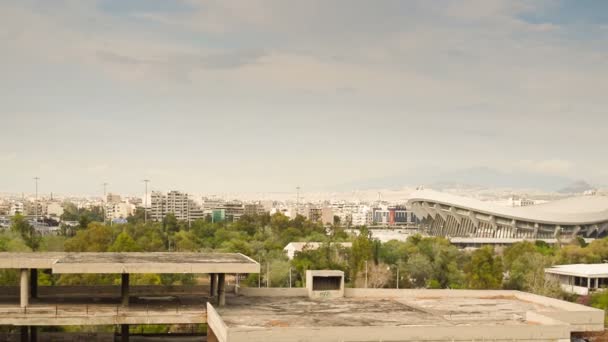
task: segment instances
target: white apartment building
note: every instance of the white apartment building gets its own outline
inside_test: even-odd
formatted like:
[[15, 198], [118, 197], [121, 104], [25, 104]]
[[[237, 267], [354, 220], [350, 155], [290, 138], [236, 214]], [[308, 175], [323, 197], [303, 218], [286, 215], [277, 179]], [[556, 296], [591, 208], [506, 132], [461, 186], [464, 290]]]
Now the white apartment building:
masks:
[[171, 191], [165, 195], [160, 192], [152, 192], [151, 197], [151, 201], [150, 216], [152, 220], [161, 221], [169, 213], [173, 214], [178, 220], [187, 221], [192, 221], [205, 218], [203, 209], [199, 206], [190, 198], [188, 194], [177, 191]]
[[135, 209], [134, 205], [128, 203], [122, 202], [116, 203], [112, 202], [106, 204], [106, 220], [125, 219], [131, 215], [132, 215]]

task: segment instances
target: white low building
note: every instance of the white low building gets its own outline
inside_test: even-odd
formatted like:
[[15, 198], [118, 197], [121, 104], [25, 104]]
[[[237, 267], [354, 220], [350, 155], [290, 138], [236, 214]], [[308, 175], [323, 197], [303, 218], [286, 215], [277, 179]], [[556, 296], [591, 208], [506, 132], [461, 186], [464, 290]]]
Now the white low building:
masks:
[[591, 292], [608, 287], [608, 263], [602, 264], [580, 264], [558, 265], [545, 269], [545, 273], [547, 277], [551, 277], [559, 282], [562, 289], [567, 292], [580, 295], [587, 295]]
[[[320, 248], [324, 244], [320, 242], [291, 242], [284, 247], [284, 251], [287, 255], [290, 260], [294, 258], [297, 253], [307, 250], [315, 250]], [[337, 243], [333, 243], [330, 245], [337, 245], [344, 248], [351, 248], [353, 243], [347, 242], [339, 242]]]

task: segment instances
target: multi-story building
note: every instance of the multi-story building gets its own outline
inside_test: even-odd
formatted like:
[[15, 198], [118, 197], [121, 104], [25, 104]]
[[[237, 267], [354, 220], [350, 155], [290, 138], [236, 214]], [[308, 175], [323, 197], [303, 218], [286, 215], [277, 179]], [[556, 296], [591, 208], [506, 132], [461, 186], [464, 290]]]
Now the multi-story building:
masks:
[[260, 203], [250, 203], [248, 204], [244, 204], [244, 209], [243, 211], [244, 215], [250, 216], [261, 215], [265, 214], [267, 212], [263, 205]]
[[106, 202], [109, 203], [121, 203], [122, 201], [121, 196], [117, 194], [109, 193], [108, 195], [107, 193]]
[[110, 202], [106, 204], [106, 219], [112, 221], [119, 219], [125, 219], [134, 213], [134, 205], [124, 202], [114, 203], [116, 202]]
[[177, 191], [171, 191], [165, 195], [160, 192], [152, 192], [151, 197], [151, 201], [150, 216], [152, 220], [161, 221], [168, 214], [172, 214], [179, 220], [191, 222], [195, 220], [204, 218], [204, 210], [199, 206], [190, 198], [188, 194]]

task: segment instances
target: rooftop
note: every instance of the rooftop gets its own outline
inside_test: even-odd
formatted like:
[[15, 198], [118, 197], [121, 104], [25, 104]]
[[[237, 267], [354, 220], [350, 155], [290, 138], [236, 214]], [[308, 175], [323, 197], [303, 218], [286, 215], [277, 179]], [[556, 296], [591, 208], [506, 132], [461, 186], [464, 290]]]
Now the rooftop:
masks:
[[383, 289], [345, 289], [345, 297], [311, 299], [298, 289], [273, 289], [241, 288], [239, 296], [227, 298], [227, 306], [218, 308], [209, 305], [207, 310], [209, 327], [213, 333], [231, 342], [278, 341], [432, 341], [477, 340], [546, 341], [569, 340], [571, 332], [603, 331], [604, 311], [549, 298], [516, 291], [468, 290], [405, 290]]
[[535, 205], [520, 207], [512, 207], [504, 206], [471, 198], [430, 190], [420, 190], [411, 194], [409, 203], [423, 201], [438, 203], [445, 205], [457, 207], [490, 215], [501, 216], [513, 219], [519, 220], [555, 224], [591, 224], [608, 222], [608, 196], [585, 196], [573, 197]]
[[589, 277], [608, 277], [608, 263], [604, 263], [602, 264], [578, 264], [558, 265], [545, 269], [546, 273], [567, 275]]
[[247, 256], [237, 253], [183, 253], [179, 252], [117, 253], [0, 253], [0, 269], [26, 269], [31, 268], [52, 269], [53, 273], [93, 273], [97, 274], [112, 273], [259, 273], [259, 264]]
[[521, 325], [529, 324], [526, 320], [526, 312], [537, 308], [534, 304], [519, 301], [515, 297], [460, 298], [425, 297], [401, 298], [341, 298], [329, 300], [317, 300], [302, 298], [279, 297], [275, 298], [261, 297], [229, 297], [229, 305], [217, 310], [228, 327], [270, 327], [274, 326], [291, 327], [372, 326], [449, 326], [476, 323], [487, 325]]

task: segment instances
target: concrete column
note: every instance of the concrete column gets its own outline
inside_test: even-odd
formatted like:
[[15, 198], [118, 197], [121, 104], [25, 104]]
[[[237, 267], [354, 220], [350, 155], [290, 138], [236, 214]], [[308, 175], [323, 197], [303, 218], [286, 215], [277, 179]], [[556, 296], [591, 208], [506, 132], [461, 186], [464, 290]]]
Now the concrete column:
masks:
[[218, 275], [218, 304], [220, 307], [225, 306], [225, 275], [226, 274], [222, 273]]
[[121, 342], [128, 342], [129, 340], [129, 325], [127, 324], [121, 324]]
[[215, 273], [211, 273], [209, 274], [210, 282], [210, 291], [209, 296], [212, 297], [215, 295], [216, 280], [215, 276], [217, 275]]
[[21, 307], [27, 307], [29, 303], [29, 293], [28, 274], [28, 270], [26, 269], [21, 269], [20, 280], [20, 303]]
[[218, 290], [219, 274], [215, 273], [214, 276], [214, 284], [215, 284], [213, 292], [213, 296], [218, 296]]
[[31, 269], [30, 272], [30, 292], [31, 298], [37, 298], [38, 296], [38, 273], [37, 269]]
[[121, 274], [121, 291], [122, 305], [124, 306], [128, 306], [129, 304], [129, 274]]
[[28, 326], [21, 326], [20, 329], [20, 341], [23, 342], [29, 342], [29, 335]]
[[31, 326], [30, 329], [30, 342], [38, 342], [38, 338], [37, 331], [38, 331], [36, 326]]

